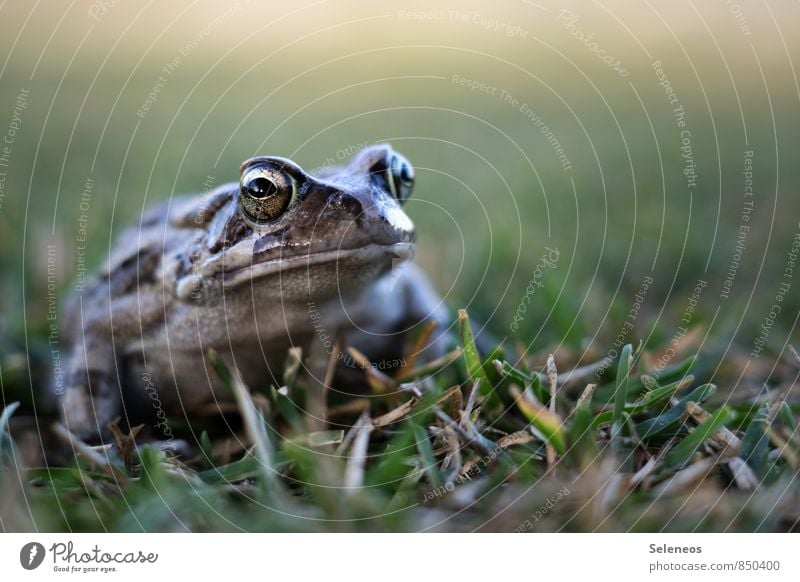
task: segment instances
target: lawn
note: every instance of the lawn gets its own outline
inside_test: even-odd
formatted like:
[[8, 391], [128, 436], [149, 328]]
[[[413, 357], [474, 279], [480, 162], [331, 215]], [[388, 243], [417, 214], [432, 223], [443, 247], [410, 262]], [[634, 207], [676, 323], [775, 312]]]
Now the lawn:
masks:
[[[630, 6], [619, 2], [573, 7], [567, 15], [560, 6], [459, 4], [428, 14], [384, 7], [320, 3], [276, 10], [239, 5], [225, 11], [210, 2], [141, 8], [120, 2], [97, 12], [45, 4], [0, 7], [0, 140], [0, 391], [0, 529], [60, 531], [785, 531], [799, 528], [798, 339], [798, 284], [794, 279], [800, 237], [799, 89], [795, 72], [797, 8], [750, 9], [737, 16], [729, 6]], [[362, 369], [368, 391], [348, 398], [328, 398], [313, 377], [324, 377], [329, 354], [290, 352], [261, 385], [243, 386], [235, 371], [217, 365], [238, 405], [222, 422], [170, 417], [172, 432], [190, 448], [180, 459], [147, 441], [153, 427], [121, 433], [110, 455], [58, 431], [48, 381], [60, 343], [63, 302], [85, 274], [99, 268], [117, 234], [154, 201], [236, 180], [240, 162], [255, 154], [286, 155], [309, 170], [341, 162], [367, 144], [388, 141], [414, 163], [418, 184], [406, 208], [418, 231], [417, 259], [452, 310], [454, 332], [448, 357], [433, 364], [411, 361], [415, 339], [399, 347], [409, 364], [393, 370]], [[461, 310], [498, 340], [497, 350], [478, 353]]]

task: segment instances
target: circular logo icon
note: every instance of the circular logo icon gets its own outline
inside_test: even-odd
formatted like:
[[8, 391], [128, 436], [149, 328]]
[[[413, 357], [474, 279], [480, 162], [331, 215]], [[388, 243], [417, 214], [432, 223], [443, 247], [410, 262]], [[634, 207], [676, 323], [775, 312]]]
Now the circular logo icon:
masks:
[[30, 542], [23, 546], [20, 552], [20, 562], [23, 568], [27, 570], [33, 570], [40, 566], [45, 557], [45, 549], [43, 545], [37, 542]]

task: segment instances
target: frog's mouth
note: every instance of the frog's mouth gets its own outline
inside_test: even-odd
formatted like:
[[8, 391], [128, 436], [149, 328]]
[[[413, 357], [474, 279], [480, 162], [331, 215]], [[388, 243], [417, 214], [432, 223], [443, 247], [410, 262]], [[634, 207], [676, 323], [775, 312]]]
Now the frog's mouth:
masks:
[[319, 265], [346, 265], [350, 268], [367, 265], [378, 265], [384, 262], [389, 269], [397, 264], [409, 261], [414, 258], [415, 244], [411, 242], [400, 242], [392, 244], [383, 244], [373, 243], [350, 249], [341, 248], [332, 250], [298, 254], [290, 256], [283, 254], [259, 262], [255, 254], [253, 262], [243, 267], [224, 272], [222, 278], [223, 287], [234, 287], [249, 281], [262, 278], [297, 269], [311, 269]]

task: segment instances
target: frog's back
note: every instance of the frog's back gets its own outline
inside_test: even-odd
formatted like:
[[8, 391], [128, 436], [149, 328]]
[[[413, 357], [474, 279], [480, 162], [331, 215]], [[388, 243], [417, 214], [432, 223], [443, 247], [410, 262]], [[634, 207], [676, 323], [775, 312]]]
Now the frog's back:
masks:
[[165, 241], [173, 240], [173, 226], [170, 219], [176, 212], [183, 213], [195, 198], [188, 196], [160, 201], [146, 208], [138, 221], [124, 228], [117, 237], [107, 257], [93, 275], [67, 299], [64, 311], [66, 339], [73, 342], [92, 319], [91, 313], [107, 316], [111, 299], [133, 294], [158, 284], [156, 273], [165, 253]]

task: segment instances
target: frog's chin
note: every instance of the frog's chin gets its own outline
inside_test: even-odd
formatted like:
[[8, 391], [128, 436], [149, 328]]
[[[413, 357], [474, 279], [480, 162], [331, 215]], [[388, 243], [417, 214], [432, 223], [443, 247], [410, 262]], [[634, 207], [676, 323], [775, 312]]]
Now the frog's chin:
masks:
[[351, 249], [336, 249], [296, 255], [289, 257], [284, 256], [261, 262], [256, 262], [234, 270], [226, 271], [222, 278], [223, 287], [228, 288], [293, 270], [302, 269], [310, 270], [317, 266], [324, 265], [346, 267], [350, 269], [356, 267], [374, 265], [385, 263], [390, 268], [413, 259], [416, 246], [411, 242], [399, 242], [392, 244], [383, 244], [373, 243]]

